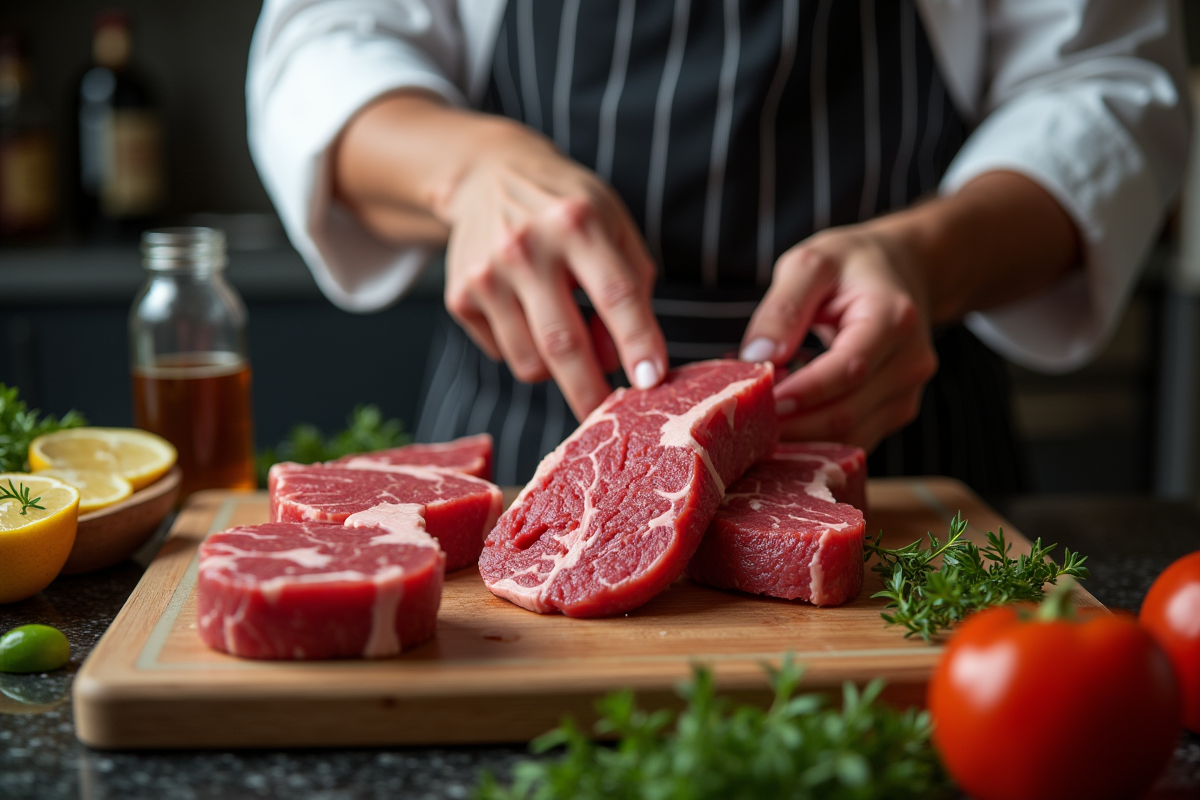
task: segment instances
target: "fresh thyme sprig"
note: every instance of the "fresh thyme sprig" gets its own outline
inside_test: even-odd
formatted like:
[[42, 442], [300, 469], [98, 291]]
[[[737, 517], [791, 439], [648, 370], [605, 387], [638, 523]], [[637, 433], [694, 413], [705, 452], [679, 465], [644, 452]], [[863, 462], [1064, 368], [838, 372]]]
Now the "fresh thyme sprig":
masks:
[[41, 496], [30, 499], [31, 490], [23, 483], [14, 486], [12, 479], [9, 479], [7, 488], [0, 484], [0, 500], [11, 499], [18, 501], [22, 505], [20, 513], [23, 516], [27, 515], [27, 510], [30, 508], [45, 510], [44, 506], [38, 505]]
[[770, 672], [775, 698], [769, 710], [747, 705], [734, 707], [717, 695], [711, 671], [701, 668], [677, 691], [687, 706], [678, 716], [668, 711], [647, 712], [638, 708], [630, 691], [612, 693], [597, 703], [597, 734], [620, 737], [615, 745], [596, 743], [570, 720], [531, 743], [535, 755], [561, 747], [559, 754], [516, 764], [511, 785], [501, 786], [491, 774], [485, 774], [476, 795], [478, 800], [643, 800], [750, 800], [754, 798], [789, 798], [816, 800], [939, 798], [948, 794], [950, 783], [930, 743], [931, 724], [928, 714], [911, 709], [900, 712], [878, 701], [883, 682], [875, 680], [860, 692], [850, 683], [844, 684], [842, 708], [827, 708], [825, 696], [817, 694], [794, 695], [803, 671], [788, 658], [780, 670]]
[[[895, 610], [880, 614], [887, 623], [905, 626], [905, 637], [919, 636], [928, 642], [974, 611], [993, 606], [1022, 601], [1041, 601], [1045, 584], [1055, 584], [1063, 574], [1086, 580], [1090, 572], [1083, 565], [1087, 558], [1064, 549], [1064, 563], [1060, 566], [1047, 557], [1058, 545], [1043, 546], [1040, 538], [1033, 542], [1030, 553], [1013, 558], [1009, 555], [1012, 545], [1006, 541], [1002, 527], [998, 533], [986, 532], [987, 545], [982, 548], [964, 538], [968, 523], [959, 513], [951, 522], [945, 542], [928, 533], [929, 547], [923, 548], [921, 539], [901, 548], [889, 549], [880, 546], [881, 533], [865, 543], [865, 560], [874, 554], [879, 560], [871, 569], [883, 577], [885, 589], [872, 596], [887, 599], [886, 608]], [[939, 556], [942, 560], [940, 567], [932, 564]]]

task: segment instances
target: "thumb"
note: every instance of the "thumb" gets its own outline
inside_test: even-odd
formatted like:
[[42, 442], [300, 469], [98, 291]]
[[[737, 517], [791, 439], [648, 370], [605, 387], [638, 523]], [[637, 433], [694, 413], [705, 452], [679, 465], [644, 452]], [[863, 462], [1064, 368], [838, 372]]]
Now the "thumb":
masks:
[[753, 315], [744, 334], [739, 356], [742, 360], [755, 362], [768, 361], [781, 365], [788, 363], [806, 334], [818, 310], [836, 288], [840, 270], [840, 260], [804, 245], [799, 245], [784, 253], [776, 263], [772, 283]]

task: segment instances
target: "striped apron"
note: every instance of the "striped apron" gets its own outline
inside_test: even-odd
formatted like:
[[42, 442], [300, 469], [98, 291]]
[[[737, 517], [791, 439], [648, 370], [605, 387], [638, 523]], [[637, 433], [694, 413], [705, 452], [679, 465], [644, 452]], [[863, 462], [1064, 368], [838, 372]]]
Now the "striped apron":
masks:
[[[673, 364], [735, 354], [748, 321], [770, 282], [773, 264], [782, 253], [820, 229], [864, 221], [932, 193], [969, 131], [946, 90], [913, 0], [620, 0], [616, 3], [546, 0], [510, 0], [494, 48], [493, 71], [483, 109], [521, 121], [553, 139], [561, 150], [608, 181], [626, 203], [660, 269], [653, 300]], [[940, 371], [926, 388], [919, 419], [881, 444], [870, 458], [873, 475], [942, 474], [958, 477], [985, 494], [1019, 490], [1022, 468], [1009, 423], [1009, 392], [1004, 364], [960, 325], [934, 331]], [[491, 362], [445, 314], [432, 347], [416, 439], [431, 442], [488, 430], [497, 440], [496, 480], [503, 485], [524, 483], [542, 456], [574, 429], [576, 422], [553, 382], [530, 386], [515, 380], [504, 365]], [[586, 315], [591, 307], [581, 293], [577, 297]], [[811, 336], [805, 348], [820, 349]]]

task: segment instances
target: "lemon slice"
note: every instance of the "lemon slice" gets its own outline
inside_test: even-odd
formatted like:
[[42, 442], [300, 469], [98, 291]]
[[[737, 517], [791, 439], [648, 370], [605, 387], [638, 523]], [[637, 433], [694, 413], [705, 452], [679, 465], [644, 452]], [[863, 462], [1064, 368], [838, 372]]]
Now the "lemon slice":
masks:
[[176, 449], [166, 440], [154, 434], [136, 429], [83, 427], [57, 431], [37, 438], [31, 443], [28, 458], [35, 472], [47, 469], [97, 469], [116, 473], [127, 480], [135, 491], [155, 482], [173, 466], [177, 458]]
[[[74, 487], [53, 478], [36, 475], [4, 473], [0, 475], [0, 603], [14, 602], [32, 596], [50, 584], [65, 564], [75, 540], [80, 494]], [[26, 497], [42, 508], [24, 504], [8, 494]]]
[[51, 468], [46, 470], [38, 471], [36, 475], [55, 478], [79, 490], [80, 494], [79, 514], [83, 515], [117, 503], [129, 497], [133, 492], [132, 484], [119, 474], [104, 470]]

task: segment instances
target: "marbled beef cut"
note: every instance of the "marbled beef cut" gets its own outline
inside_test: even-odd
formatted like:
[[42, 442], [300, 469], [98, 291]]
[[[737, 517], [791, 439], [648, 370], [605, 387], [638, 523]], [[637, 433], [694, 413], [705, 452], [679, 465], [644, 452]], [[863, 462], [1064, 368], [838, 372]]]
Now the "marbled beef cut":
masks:
[[211, 536], [201, 545], [197, 584], [198, 628], [202, 640], [213, 648], [242, 657], [264, 659], [317, 659], [392, 656], [433, 636], [442, 588], [445, 556], [426, 532], [417, 505], [380, 506], [349, 517], [344, 525], [326, 522], [280, 522], [234, 528]]
[[851, 505], [865, 514], [868, 510], [866, 492], [867, 468], [866, 454], [861, 448], [845, 444], [828, 442], [780, 442], [771, 455], [772, 458], [798, 461], [802, 463], [813, 463], [819, 471], [834, 501]]
[[490, 481], [492, 477], [493, 440], [488, 433], [463, 437], [450, 442], [430, 444], [416, 444], [344, 457], [332, 463], [355, 465], [369, 463], [396, 465], [431, 466], [450, 469]]
[[272, 467], [269, 474], [270, 521], [325, 521], [341, 523], [351, 516], [382, 504], [415, 504], [420, 507], [426, 531], [436, 539], [445, 553], [447, 572], [476, 564], [486, 536], [502, 510], [502, 497], [498, 488], [489, 482], [450, 470], [368, 462], [302, 465], [285, 462]]
[[711, 360], [673, 370], [661, 385], [651, 390], [617, 390], [539, 465], [536, 474], [488, 536], [479, 564], [485, 583], [492, 592], [532, 611], [587, 617], [619, 614], [641, 605], [680, 576], [713, 515], [726, 486], [774, 447], [777, 435], [770, 365]]
[[789, 599], [803, 599], [816, 605], [837, 605], [856, 598], [862, 588], [866, 459], [861, 449], [836, 444], [814, 443], [782, 443], [770, 457], [759, 462], [729, 489], [687, 570], [693, 580], [712, 586]]

